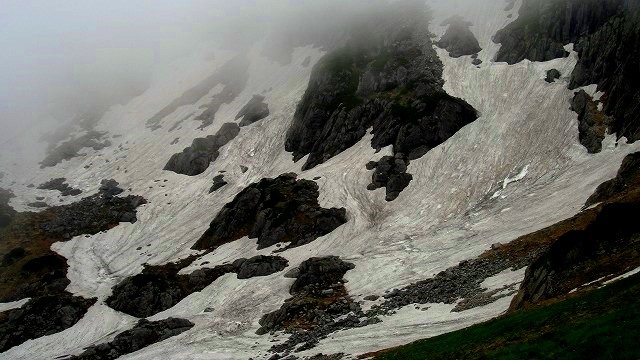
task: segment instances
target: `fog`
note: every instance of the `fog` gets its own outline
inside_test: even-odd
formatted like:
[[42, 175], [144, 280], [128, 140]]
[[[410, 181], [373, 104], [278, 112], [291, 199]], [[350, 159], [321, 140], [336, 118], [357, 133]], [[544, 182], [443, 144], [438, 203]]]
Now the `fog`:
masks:
[[90, 1], [4, 0], [0, 14], [0, 45], [3, 55], [0, 60], [0, 141], [5, 141], [25, 132], [32, 133], [41, 125], [68, 121], [78, 115], [89, 113], [100, 114], [114, 104], [125, 103], [146, 89], [157, 72], [180, 57], [189, 55], [198, 50], [223, 47], [240, 49], [248, 47], [269, 34], [284, 37], [301, 30], [319, 32], [360, 13], [379, 1], [355, 0], [181, 0], [94, 0]]

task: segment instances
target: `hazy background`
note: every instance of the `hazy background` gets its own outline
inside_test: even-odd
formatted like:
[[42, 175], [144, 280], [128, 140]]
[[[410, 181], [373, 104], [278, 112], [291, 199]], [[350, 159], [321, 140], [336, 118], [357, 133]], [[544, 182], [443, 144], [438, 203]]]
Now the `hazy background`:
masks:
[[99, 112], [114, 104], [126, 102], [146, 89], [157, 69], [181, 56], [188, 55], [198, 48], [222, 46], [240, 48], [248, 46], [266, 35], [271, 29], [283, 36], [303, 30], [332, 27], [332, 23], [366, 9], [379, 0], [140, 0], [3, 0], [0, 12], [0, 117], [0, 143], [20, 134], [31, 133], [46, 122], [63, 122], [86, 112]]

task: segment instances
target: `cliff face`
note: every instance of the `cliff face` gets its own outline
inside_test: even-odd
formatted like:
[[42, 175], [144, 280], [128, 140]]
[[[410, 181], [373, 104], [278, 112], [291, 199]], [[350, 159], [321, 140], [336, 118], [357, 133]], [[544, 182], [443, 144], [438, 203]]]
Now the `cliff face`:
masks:
[[594, 33], [600, 29], [610, 18], [621, 12], [627, 1], [623, 0], [568, 0], [564, 1], [552, 0], [525, 0], [520, 9], [518, 19], [514, 21], [495, 34], [493, 41], [503, 44], [496, 56], [496, 60], [514, 64], [525, 59], [533, 61], [545, 61], [569, 55], [563, 48], [567, 43], [574, 43], [583, 37]]

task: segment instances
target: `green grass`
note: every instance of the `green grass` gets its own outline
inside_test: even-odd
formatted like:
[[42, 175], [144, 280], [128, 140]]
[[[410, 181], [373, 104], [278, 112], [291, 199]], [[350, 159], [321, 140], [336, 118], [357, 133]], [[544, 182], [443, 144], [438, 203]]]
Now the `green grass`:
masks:
[[377, 359], [530, 359], [640, 359], [640, 273], [605, 287], [582, 295], [542, 307], [519, 311], [515, 313], [465, 329], [424, 340], [419, 341], [381, 353]]

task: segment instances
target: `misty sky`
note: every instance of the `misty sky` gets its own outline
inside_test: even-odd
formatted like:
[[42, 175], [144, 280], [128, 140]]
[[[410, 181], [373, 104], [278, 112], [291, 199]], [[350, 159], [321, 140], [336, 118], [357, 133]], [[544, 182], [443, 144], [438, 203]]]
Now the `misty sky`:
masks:
[[239, 47], [245, 46], [265, 35], [271, 24], [281, 25], [283, 19], [295, 19], [302, 24], [312, 21], [329, 21], [337, 14], [348, 12], [349, 5], [369, 6], [373, 1], [361, 0], [99, 0], [82, 1], [74, 0], [3, 0], [0, 15], [0, 110], [1, 140], [16, 133], [30, 131], [34, 124], [44, 121], [66, 121], [74, 115], [105, 105], [124, 102], [147, 87], [156, 69], [209, 44]]

